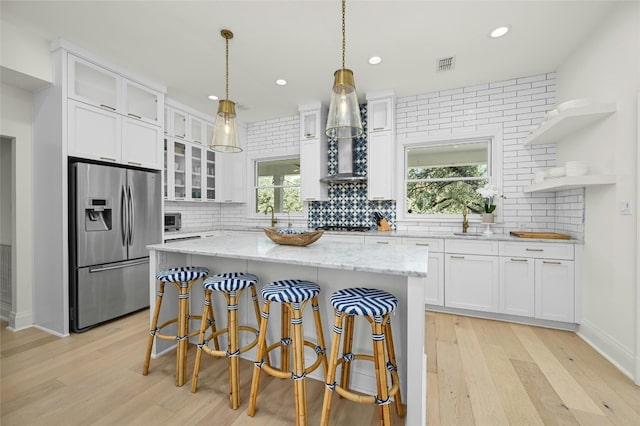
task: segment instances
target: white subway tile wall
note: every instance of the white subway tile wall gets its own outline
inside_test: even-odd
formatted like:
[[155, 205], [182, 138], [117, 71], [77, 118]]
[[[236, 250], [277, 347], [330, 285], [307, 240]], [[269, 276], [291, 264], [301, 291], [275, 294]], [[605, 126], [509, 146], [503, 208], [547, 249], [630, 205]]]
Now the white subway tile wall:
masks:
[[[568, 233], [576, 238], [583, 239], [584, 190], [580, 189], [552, 193], [523, 193], [522, 189], [531, 184], [535, 172], [555, 165], [556, 152], [555, 145], [522, 146], [531, 126], [543, 121], [545, 112], [554, 108], [556, 86], [555, 73], [544, 74], [418, 95], [397, 99], [396, 116], [397, 134], [445, 135], [463, 131], [477, 131], [501, 126], [503, 134], [503, 181], [501, 185], [505, 198], [502, 207], [502, 223], [492, 225], [493, 232], [502, 233], [511, 230], [542, 230]], [[460, 223], [399, 221], [397, 225], [398, 230], [435, 231], [459, 231]], [[475, 231], [482, 231], [485, 225], [471, 224]]]
[[[501, 209], [503, 222], [491, 226], [495, 233], [506, 233], [510, 230], [541, 230], [567, 233], [578, 239], [583, 239], [584, 189], [545, 193], [523, 193], [522, 189], [531, 184], [535, 172], [555, 165], [556, 152], [555, 145], [522, 146], [530, 127], [543, 121], [545, 112], [554, 108], [556, 87], [555, 72], [399, 98], [396, 108], [396, 130], [398, 134], [444, 135], [462, 131], [477, 131], [501, 126], [503, 133], [503, 180], [501, 184], [505, 197]], [[248, 155], [269, 155], [276, 152], [299, 153], [299, 117], [297, 115], [248, 124]], [[165, 211], [181, 211], [183, 215], [183, 228], [196, 228], [210, 225], [216, 227], [255, 226], [255, 221], [247, 220], [246, 204], [183, 203], [168, 202]], [[396, 229], [411, 231], [459, 231], [459, 222], [433, 222], [399, 221]], [[471, 231], [483, 231], [485, 226], [471, 223]], [[295, 221], [294, 226], [304, 225]]]

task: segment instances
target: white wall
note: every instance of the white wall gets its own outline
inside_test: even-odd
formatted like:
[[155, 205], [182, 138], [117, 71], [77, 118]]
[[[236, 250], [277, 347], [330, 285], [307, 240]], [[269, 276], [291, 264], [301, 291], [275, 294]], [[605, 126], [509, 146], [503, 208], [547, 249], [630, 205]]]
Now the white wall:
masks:
[[14, 152], [16, 169], [15, 176], [15, 203], [13, 207], [12, 215], [15, 219], [15, 226], [12, 237], [13, 244], [12, 251], [12, 279], [14, 287], [12, 291], [12, 309], [9, 319], [9, 326], [18, 330], [32, 325], [33, 321], [32, 305], [33, 267], [32, 198], [32, 97], [30, 92], [3, 83], [1, 88], [0, 127], [0, 135], [15, 139]]
[[0, 62], [4, 71], [9, 70], [46, 82], [53, 82], [53, 73], [51, 63], [50, 45], [49, 41], [36, 35], [24, 31], [14, 25], [3, 20], [0, 26], [1, 33], [0, 34]]
[[[597, 101], [617, 103], [618, 110], [615, 114], [558, 144], [557, 151], [559, 163], [569, 160], [587, 160], [595, 173], [614, 173], [618, 178], [616, 185], [586, 189], [585, 195], [585, 239], [583, 281], [583, 320], [579, 333], [625, 372], [640, 382], [640, 371], [635, 371], [635, 364], [640, 356], [636, 348], [636, 339], [640, 338], [636, 292], [637, 272], [636, 260], [638, 191], [636, 175], [638, 171], [637, 154], [638, 149], [636, 100], [640, 85], [640, 2], [618, 2], [602, 23], [557, 70], [557, 102], [575, 98], [591, 98]], [[621, 215], [619, 211], [620, 200], [632, 200], [633, 215]]]

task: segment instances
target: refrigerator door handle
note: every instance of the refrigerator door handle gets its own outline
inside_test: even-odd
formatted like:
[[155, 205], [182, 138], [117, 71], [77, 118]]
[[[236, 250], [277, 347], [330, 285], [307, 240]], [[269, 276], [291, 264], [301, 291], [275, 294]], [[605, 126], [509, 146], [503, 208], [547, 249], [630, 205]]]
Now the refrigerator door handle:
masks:
[[135, 217], [133, 193], [133, 189], [131, 185], [129, 185], [128, 190], [128, 198], [129, 206], [128, 210], [129, 216], [129, 221], [128, 225], [129, 227], [129, 231], [128, 244], [131, 245], [133, 244], [134, 229], [135, 223], [134, 217]]
[[121, 263], [111, 265], [94, 267], [89, 269], [89, 273], [94, 273], [107, 271], [112, 270], [125, 268], [133, 266], [136, 266], [149, 263], [149, 258], [145, 258], [131, 262], [119, 262]]
[[124, 185], [121, 190], [121, 220], [121, 224], [122, 246], [128, 246], [127, 240], [128, 226], [128, 205], [127, 201], [126, 190]]

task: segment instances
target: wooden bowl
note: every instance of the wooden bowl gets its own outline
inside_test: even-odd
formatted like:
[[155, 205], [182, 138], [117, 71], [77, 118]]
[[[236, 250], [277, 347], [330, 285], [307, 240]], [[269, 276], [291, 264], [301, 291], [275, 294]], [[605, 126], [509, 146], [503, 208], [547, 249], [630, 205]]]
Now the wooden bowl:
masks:
[[323, 235], [324, 231], [322, 230], [306, 232], [294, 233], [286, 234], [288, 233], [281, 233], [272, 228], [264, 228], [265, 233], [269, 239], [278, 244], [285, 245], [302, 246], [306, 246], [318, 240]]

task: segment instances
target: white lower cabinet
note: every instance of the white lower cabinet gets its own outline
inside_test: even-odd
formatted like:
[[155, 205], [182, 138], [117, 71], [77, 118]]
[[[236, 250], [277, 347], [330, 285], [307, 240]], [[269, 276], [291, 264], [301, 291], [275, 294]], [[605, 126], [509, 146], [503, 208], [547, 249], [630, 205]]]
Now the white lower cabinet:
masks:
[[530, 317], [537, 319], [576, 323], [575, 268], [575, 245], [566, 243], [516, 242], [500, 242], [499, 251], [501, 260], [500, 267], [500, 313]]
[[444, 276], [444, 258], [443, 253], [444, 241], [439, 239], [408, 237], [402, 237], [402, 245], [414, 245], [429, 248], [428, 259], [428, 270], [424, 292], [425, 304], [437, 306], [444, 306], [445, 301]]
[[574, 271], [574, 261], [535, 259], [535, 317], [541, 319], [568, 322], [575, 322], [575, 294]]
[[495, 256], [472, 255], [466, 254], [451, 254], [445, 253], [445, 306], [456, 308], [490, 312], [498, 312], [499, 306], [499, 259]]
[[505, 314], [533, 317], [535, 304], [534, 259], [520, 258], [500, 257], [500, 281], [499, 292], [500, 308], [499, 312]]

